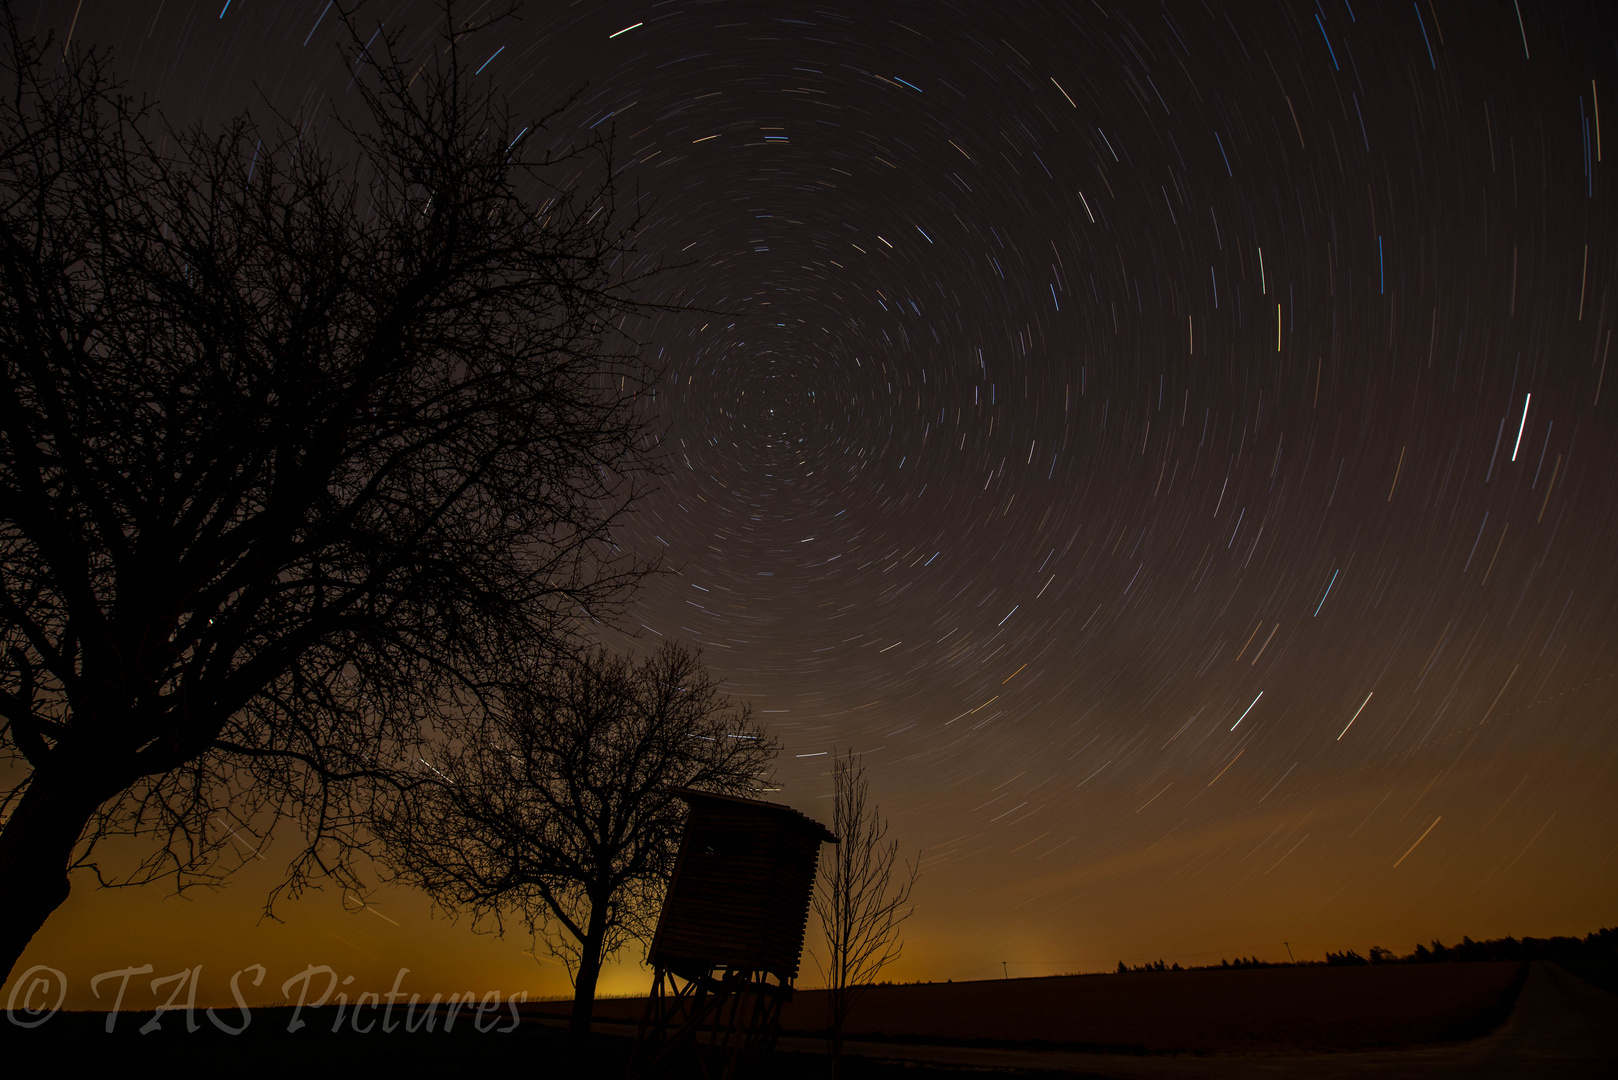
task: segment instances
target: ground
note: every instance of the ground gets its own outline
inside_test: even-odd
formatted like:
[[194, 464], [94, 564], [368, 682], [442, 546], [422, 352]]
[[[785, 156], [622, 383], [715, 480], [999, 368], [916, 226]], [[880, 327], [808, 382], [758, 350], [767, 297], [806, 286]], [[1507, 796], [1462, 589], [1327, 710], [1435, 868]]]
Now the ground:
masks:
[[[1618, 1077], [1618, 963], [1432, 966], [1438, 970], [1368, 978], [1362, 969], [1288, 969], [1007, 981], [890, 988], [858, 1017], [844, 1075], [851, 1080], [930, 1080], [983, 1075], [1199, 1078], [1279, 1076], [1332, 1080], [1348, 1077]], [[393, 1031], [331, 1033], [335, 1010], [304, 1010], [305, 1028], [289, 1034], [290, 1009], [258, 1009], [242, 1035], [227, 1035], [199, 1011], [189, 1032], [183, 1011], [166, 1015], [159, 1030], [142, 1035], [151, 1013], [123, 1013], [108, 1034], [104, 1013], [60, 1013], [34, 1031], [0, 1023], [0, 1060], [72, 1061], [77, 1070], [115, 1071], [118, 1077], [216, 1072], [239, 1077], [360, 1074], [402, 1076], [512, 1072], [540, 1078], [623, 1078], [631, 1049], [630, 1028], [612, 1018], [633, 1015], [638, 1002], [602, 1002], [603, 1019], [580, 1058], [571, 1057], [562, 1021], [527, 1011], [519, 1024], [504, 1010], [481, 1017], [464, 1011], [449, 1030], [407, 1032], [395, 1017]], [[818, 1080], [828, 1074], [823, 1041], [789, 1032], [766, 1070], [771, 1080]], [[1114, 1043], [1135, 1049], [1098, 1052], [1093, 1042], [1028, 1038], [1028, 1032], [1094, 1032], [1109, 1004], [1113, 1018], [1140, 1012]], [[1228, 1047], [1209, 1043], [1219, 1018], [1250, 1016], [1253, 1002], [1265, 1002], [1276, 1023], [1268, 1032], [1251, 1022], [1228, 1025]], [[941, 1021], [953, 1024], [956, 1038], [922, 1037]], [[1323, 1031], [1339, 1042], [1350, 1035], [1361, 1049], [1347, 1050], [1321, 1041]], [[800, 994], [798, 1025], [816, 1002]], [[1473, 1014], [1456, 1021], [1456, 1002], [1468, 1002]], [[1178, 1052], [1150, 1052], [1143, 1044], [1182, 1047]], [[240, 1022], [235, 1011], [220, 1011], [221, 1021]], [[969, 1002], [977, 1002], [978, 1022], [970, 1023]], [[1367, 1027], [1367, 1017], [1380, 1017], [1381, 1029]]]

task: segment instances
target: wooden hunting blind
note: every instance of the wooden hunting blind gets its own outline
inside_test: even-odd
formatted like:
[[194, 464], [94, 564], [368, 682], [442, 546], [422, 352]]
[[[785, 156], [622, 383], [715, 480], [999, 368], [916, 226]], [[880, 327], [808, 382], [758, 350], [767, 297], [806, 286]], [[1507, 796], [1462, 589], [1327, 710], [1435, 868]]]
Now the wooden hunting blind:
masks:
[[826, 827], [785, 805], [677, 788], [671, 791], [691, 808], [649, 957], [655, 969], [653, 988], [639, 1031], [632, 1076], [683, 1075], [739, 1077], [746, 1074], [775, 1043], [781, 1004], [790, 997], [799, 966], [821, 844], [838, 840]]
[[650, 954], [651, 961], [675, 970], [723, 966], [766, 971], [788, 983], [797, 976], [820, 845], [837, 840], [823, 825], [784, 805], [685, 790], [676, 792], [691, 808], [674, 872]]

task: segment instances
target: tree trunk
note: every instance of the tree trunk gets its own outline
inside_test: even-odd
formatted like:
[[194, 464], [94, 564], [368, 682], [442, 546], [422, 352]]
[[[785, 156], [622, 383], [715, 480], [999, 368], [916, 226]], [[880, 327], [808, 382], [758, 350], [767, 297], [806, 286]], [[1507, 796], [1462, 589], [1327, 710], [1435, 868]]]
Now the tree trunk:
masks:
[[588, 1034], [593, 1016], [593, 1006], [601, 964], [599, 942], [592, 947], [587, 941], [584, 947], [584, 954], [581, 958], [575, 986], [575, 994], [571, 1017], [571, 1037], [575, 1043], [581, 1043]]
[[585, 940], [581, 944], [579, 966], [575, 982], [575, 993], [571, 1017], [570, 1038], [575, 1050], [585, 1045], [589, 1035], [597, 984], [602, 964], [602, 950], [606, 934], [605, 904], [592, 902], [590, 919]]
[[86, 792], [83, 785], [64, 781], [57, 770], [36, 770], [9, 820], [0, 829], [0, 983], [6, 979], [38, 929], [69, 895], [68, 864], [88, 821], [101, 801]]
[[842, 1075], [842, 1055], [844, 1039], [844, 1025], [848, 1009], [847, 1004], [847, 987], [837, 986], [830, 989], [829, 999], [831, 1012], [831, 1021], [828, 1034], [828, 1046], [830, 1062], [830, 1076], [835, 1080]]

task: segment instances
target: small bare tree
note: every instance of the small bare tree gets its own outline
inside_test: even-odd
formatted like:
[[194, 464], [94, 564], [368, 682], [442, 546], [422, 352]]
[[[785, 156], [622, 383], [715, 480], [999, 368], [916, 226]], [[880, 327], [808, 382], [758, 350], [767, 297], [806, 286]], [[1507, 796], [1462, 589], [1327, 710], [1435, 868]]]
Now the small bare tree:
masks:
[[812, 907], [824, 932], [826, 959], [814, 956], [828, 987], [830, 1006], [829, 1044], [834, 1078], [840, 1072], [844, 1025], [856, 997], [901, 953], [900, 924], [914, 912], [909, 900], [920, 870], [920, 857], [900, 867], [898, 840], [887, 840], [888, 824], [869, 797], [869, 787], [862, 760], [851, 751], [833, 760], [834, 802], [832, 830], [840, 839], [830, 860], [822, 861]]
[[751, 796], [765, 782], [777, 744], [757, 725], [749, 706], [733, 704], [693, 651], [674, 642], [638, 663], [603, 650], [546, 666], [531, 683], [503, 696], [487, 716], [434, 753], [429, 782], [403, 790], [373, 827], [384, 843], [383, 860], [401, 880], [424, 889], [446, 910], [471, 913], [477, 928], [503, 933], [507, 917], [533, 930], [566, 965], [575, 985], [572, 1028], [575, 1045], [588, 1033], [601, 966], [632, 940], [650, 942], [685, 822], [686, 808], [669, 790], [689, 786], [721, 794]]

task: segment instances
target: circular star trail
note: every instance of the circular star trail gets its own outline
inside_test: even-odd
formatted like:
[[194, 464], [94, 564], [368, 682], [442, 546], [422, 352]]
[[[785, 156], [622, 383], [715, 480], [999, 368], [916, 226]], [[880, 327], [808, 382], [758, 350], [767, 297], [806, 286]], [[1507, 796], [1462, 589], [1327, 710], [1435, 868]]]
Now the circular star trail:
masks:
[[[862, 751], [894, 836], [923, 859], [907, 972], [958, 979], [1010, 958], [1011, 974], [1041, 974], [1145, 957], [1368, 943], [1593, 930], [1618, 884], [1614, 644], [1615, 216], [1606, 176], [1618, 151], [1618, 34], [1603, 5], [1407, 3], [690, 3], [531, 4], [462, 45], [518, 110], [549, 116], [542, 138], [561, 151], [609, 136], [620, 197], [647, 210], [627, 272], [657, 310], [630, 330], [664, 370], [656, 401], [665, 470], [617, 542], [675, 569], [645, 586], [613, 641], [638, 650], [675, 636], [692, 643], [783, 741], [779, 798], [824, 818], [829, 754]], [[114, 44], [122, 72], [178, 119], [217, 118], [267, 100], [334, 141], [330, 109], [350, 107], [326, 1], [170, 3], [77, 13], [74, 41]], [[404, 32], [402, 48], [424, 48], [438, 23], [423, 2], [366, 5], [358, 20]], [[66, 34], [72, 7], [40, 3], [24, 17]]]

